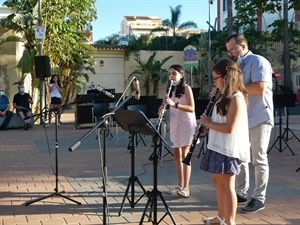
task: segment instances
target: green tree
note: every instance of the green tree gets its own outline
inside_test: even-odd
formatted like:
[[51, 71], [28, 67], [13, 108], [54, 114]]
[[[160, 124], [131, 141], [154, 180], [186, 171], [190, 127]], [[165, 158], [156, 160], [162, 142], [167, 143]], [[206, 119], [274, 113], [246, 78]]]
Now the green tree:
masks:
[[[53, 0], [42, 1], [42, 16], [43, 20], [42, 23], [46, 28], [46, 38], [43, 43], [43, 55], [48, 55], [51, 61], [51, 65], [54, 71], [59, 73], [64, 84], [64, 91], [63, 96], [66, 103], [70, 102], [74, 95], [78, 82], [78, 78], [82, 77], [88, 80], [87, 71], [95, 73], [94, 68], [95, 61], [90, 55], [91, 51], [96, 50], [90, 45], [85, 44], [85, 31], [89, 29], [91, 23], [96, 17], [95, 0], [67, 0], [65, 1]], [[23, 38], [25, 48], [24, 53], [19, 65], [29, 65], [34, 80], [35, 76], [33, 59], [37, 52], [39, 42], [35, 38], [35, 26], [39, 24], [38, 7], [38, 0], [8, 0], [3, 4], [13, 11], [11, 15], [1, 21], [2, 26], [21, 34]]]
[[150, 92], [150, 85], [152, 82], [153, 86], [153, 90], [152, 92], [155, 96], [157, 94], [159, 81], [162, 80], [166, 81], [163, 79], [163, 75], [167, 72], [166, 70], [161, 68], [164, 64], [166, 62], [171, 58], [174, 56], [169, 56], [165, 58], [160, 61], [155, 60], [156, 52], [154, 52], [149, 58], [145, 64], [142, 60], [141, 60], [139, 56], [135, 57], [134, 59], [139, 65], [138, 69], [134, 70], [129, 76], [129, 79], [134, 76], [135, 76], [141, 81], [142, 87], [143, 88], [145, 88], [146, 96], [148, 96]]
[[192, 28], [197, 28], [197, 24], [196, 23], [192, 21], [188, 21], [180, 24], [179, 21], [182, 11], [181, 13], [181, 9], [182, 5], [178, 5], [174, 8], [173, 9], [170, 5], [171, 14], [171, 18], [169, 19], [165, 19], [162, 21], [162, 25], [165, 27], [159, 27], [155, 29], [152, 30], [152, 32], [163, 31], [169, 32], [170, 31], [172, 32], [173, 42], [174, 44], [177, 40], [176, 37], [178, 31], [187, 29]]
[[19, 1], [13, 0], [8, 0], [3, 3], [3, 5], [8, 7], [12, 13], [6, 18], [1, 19], [1, 25], [15, 32], [16, 33], [21, 34], [21, 40], [24, 44], [24, 50], [21, 59], [18, 64], [19, 69], [20, 69], [22, 74], [21, 81], [25, 79], [26, 75], [32, 72], [33, 67], [34, 63], [34, 57], [36, 54], [34, 34], [34, 27], [38, 21], [37, 12], [38, 8], [36, 2], [37, 1], [29, 1], [23, 0]]
[[43, 53], [50, 56], [52, 63], [60, 74], [64, 85], [64, 102], [67, 103], [75, 99], [75, 94], [74, 90], [78, 89], [77, 83], [80, 77], [88, 81], [87, 70], [95, 74], [94, 66], [95, 64], [95, 60], [90, 53], [96, 50], [94, 47], [85, 43], [85, 31], [89, 32], [91, 29], [90, 23], [96, 18], [95, 0], [74, 0], [70, 1], [48, 0], [43, 3], [43, 8], [48, 9], [43, 11], [44, 22], [47, 28], [47, 38], [45, 39]]
[[[247, 37], [249, 41], [251, 49], [255, 52], [266, 56], [269, 47], [272, 43], [281, 42], [284, 40], [282, 11], [283, 7], [281, 0], [270, 1], [266, 0], [261, 0], [245, 1], [235, 0], [235, 2], [237, 13], [234, 19], [234, 26], [237, 33], [243, 32]], [[295, 29], [294, 18], [291, 18], [291, 21], [289, 21], [289, 41], [290, 59], [296, 59], [298, 54], [297, 47], [300, 43], [300, 30]], [[275, 14], [279, 17], [271, 24], [266, 28], [272, 28], [271, 32], [267, 31], [263, 31], [257, 30], [257, 16], [265, 13]], [[299, 0], [289, 0], [289, 9], [299, 9]]]

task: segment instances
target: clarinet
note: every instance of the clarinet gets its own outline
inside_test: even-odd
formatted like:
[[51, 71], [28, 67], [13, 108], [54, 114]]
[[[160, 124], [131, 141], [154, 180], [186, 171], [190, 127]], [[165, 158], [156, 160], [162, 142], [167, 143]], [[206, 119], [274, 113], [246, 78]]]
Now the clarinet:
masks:
[[[191, 165], [191, 159], [194, 149], [199, 138], [201, 134], [204, 130], [205, 125], [200, 124], [200, 126], [196, 134], [194, 135], [190, 149], [187, 155], [181, 162], [187, 165]], [[208, 116], [209, 116], [213, 109], [217, 94], [218, 94], [219, 90], [218, 88], [215, 88], [208, 104], [206, 109], [205, 110], [204, 114]]]
[[[159, 130], [162, 120], [166, 110], [167, 105], [164, 102], [164, 98], [163, 101], [161, 105], [162, 108], [159, 114], [159, 116], [157, 122], [156, 129]], [[168, 96], [170, 95], [173, 83], [173, 80], [171, 80], [168, 88], [166, 91], [165, 99], [166, 97], [170, 97]]]

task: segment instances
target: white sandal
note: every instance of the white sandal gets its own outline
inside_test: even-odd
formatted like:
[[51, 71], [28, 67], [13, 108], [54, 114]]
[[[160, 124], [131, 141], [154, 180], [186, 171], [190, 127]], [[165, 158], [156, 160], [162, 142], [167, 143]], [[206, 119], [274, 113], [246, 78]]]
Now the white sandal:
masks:
[[[223, 220], [218, 216], [214, 217], [210, 217], [202, 220], [202, 222], [206, 225], [218, 224], [221, 225], [226, 225], [225, 220], [224, 218]], [[214, 219], [218, 219], [219, 221], [219, 223], [212, 223], [212, 219], [213, 221]]]
[[178, 186], [173, 189], [169, 189], [168, 191], [168, 194], [173, 195], [178, 195], [179, 191], [183, 190], [182, 189], [182, 187]]
[[188, 198], [190, 194], [188, 189], [186, 188], [181, 189], [178, 193], [178, 195], [179, 195], [183, 197]]

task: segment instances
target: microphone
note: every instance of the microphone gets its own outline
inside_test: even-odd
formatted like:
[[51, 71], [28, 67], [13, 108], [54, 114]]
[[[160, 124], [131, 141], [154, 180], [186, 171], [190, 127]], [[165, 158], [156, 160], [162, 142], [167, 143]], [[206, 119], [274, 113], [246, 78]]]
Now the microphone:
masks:
[[109, 92], [105, 90], [105, 89], [100, 86], [97, 85], [95, 88], [97, 88], [95, 89], [103, 93], [107, 96], [111, 98], [114, 98], [115, 96]]
[[135, 91], [135, 99], [138, 100], [140, 99], [140, 89], [139, 89]]
[[136, 77], [135, 80], [134, 79], [133, 84], [134, 90], [139, 90], [140, 89], [139, 82], [139, 81]]
[[140, 90], [139, 81], [136, 77], [135, 80], [133, 82], [133, 86], [136, 91], [135, 92], [135, 99], [138, 100], [140, 99]]

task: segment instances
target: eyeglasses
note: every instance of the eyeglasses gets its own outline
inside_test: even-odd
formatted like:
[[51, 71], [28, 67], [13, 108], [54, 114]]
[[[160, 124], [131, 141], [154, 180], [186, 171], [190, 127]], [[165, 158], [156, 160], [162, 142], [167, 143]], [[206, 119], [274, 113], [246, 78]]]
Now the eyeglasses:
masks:
[[235, 46], [235, 47], [228, 50], [227, 49], [227, 54], [231, 54], [231, 53], [235, 52], [238, 47], [242, 45], [239, 45]]
[[217, 76], [219, 77], [214, 77], [213, 80], [215, 81], [223, 76]]

